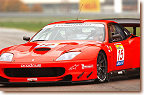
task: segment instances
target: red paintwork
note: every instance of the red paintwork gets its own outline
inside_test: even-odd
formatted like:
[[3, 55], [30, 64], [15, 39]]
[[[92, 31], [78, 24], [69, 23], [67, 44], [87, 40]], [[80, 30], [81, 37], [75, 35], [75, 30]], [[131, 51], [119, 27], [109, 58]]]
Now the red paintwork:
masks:
[[[80, 81], [85, 80], [96, 79], [97, 77], [97, 65], [96, 67], [97, 61], [97, 56], [100, 50], [102, 50], [106, 53], [107, 57], [108, 67], [108, 73], [112, 71], [133, 68], [139, 68], [140, 66], [140, 37], [136, 37], [132, 39], [130, 39], [131, 37], [123, 41], [111, 43], [108, 42], [108, 33], [107, 24], [111, 22], [117, 23], [113, 21], [101, 20], [72, 20], [70, 21], [63, 21], [52, 23], [50, 24], [70, 23], [76, 23], [80, 22], [82, 23], [86, 22], [93, 23], [102, 23], [106, 26], [105, 29], [105, 40], [104, 42], [92, 41], [80, 40], [82, 41], [53, 41], [33, 42], [28, 42], [24, 44], [19, 45], [6, 48], [0, 51], [0, 55], [1, 54], [5, 52], [10, 52], [14, 54], [14, 58], [12, 58], [16, 61], [10, 62], [0, 62], [0, 76], [4, 78], [9, 79], [9, 82], [28, 82], [26, 78], [21, 78], [9, 77], [4, 74], [3, 69], [6, 68], [21, 68], [22, 63], [23, 64], [41, 64], [40, 68], [47, 67], [64, 67], [66, 71], [64, 75], [57, 77], [38, 77], [37, 80], [38, 82], [45, 81], [59, 81], [63, 77], [70, 74], [72, 75], [72, 81]], [[117, 57], [117, 50], [115, 46], [113, 45], [117, 43], [121, 43], [123, 46], [125, 50], [124, 65], [120, 66], [116, 66]], [[79, 51], [83, 52], [73, 59], [68, 61], [55, 61], [59, 56], [65, 52], [70, 50], [73, 51]], [[37, 52], [33, 51], [35, 46], [39, 44], [47, 44], [50, 43], [60, 43], [59, 45], [47, 52]], [[88, 68], [82, 69], [82, 65], [80, 64], [89, 65], [93, 65], [93, 68]], [[79, 65], [76, 69], [72, 70], [68, 70], [74, 65]], [[78, 79], [77, 77], [84, 72], [85, 72], [83, 76], [82, 77]], [[87, 79], [87, 75], [91, 73], [93, 71], [92, 75], [88, 78]], [[113, 51], [109, 52], [110, 48], [107, 46], [111, 46], [112, 50]], [[36, 59], [33, 63], [32, 59]]]

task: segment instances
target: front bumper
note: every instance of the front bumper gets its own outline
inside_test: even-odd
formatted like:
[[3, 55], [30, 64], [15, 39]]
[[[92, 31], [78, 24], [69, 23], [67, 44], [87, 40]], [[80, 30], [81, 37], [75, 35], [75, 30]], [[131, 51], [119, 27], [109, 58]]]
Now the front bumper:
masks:
[[[72, 82], [77, 81], [83, 81], [88, 80], [95, 79], [97, 78], [96, 74], [97, 76], [96, 70], [97, 72], [96, 67], [96, 61], [94, 60], [80, 60], [78, 61], [61, 61], [53, 62], [33, 63], [17, 62], [0, 62], [0, 83], [4, 83], [6, 82], [13, 83], [17, 82], [18, 83], [28, 83], [35, 82], [33, 83], [42, 82], [60, 82], [65, 81], [63, 82], [69, 81], [67, 82], [72, 81]], [[4, 69], [9, 68], [46, 68], [48, 67], [61, 67], [65, 68], [65, 73], [63, 75], [55, 77], [12, 77], [8, 76], [4, 73]], [[82, 67], [85, 66], [92, 66], [88, 68], [86, 68]], [[30, 64], [34, 64], [36, 65], [31, 65], [30, 67]], [[71, 76], [71, 78], [69, 77], [67, 76]], [[36, 67], [33, 67], [34, 66]]]

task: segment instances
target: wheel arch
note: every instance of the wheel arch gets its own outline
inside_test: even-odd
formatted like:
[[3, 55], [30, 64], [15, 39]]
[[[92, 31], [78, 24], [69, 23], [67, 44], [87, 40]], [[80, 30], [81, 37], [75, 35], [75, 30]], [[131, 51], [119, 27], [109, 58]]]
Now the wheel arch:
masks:
[[[98, 75], [97, 76], [98, 79], [96, 79], [96, 81], [98, 80], [99, 82], [107, 82], [109, 78], [108, 78], [108, 63], [107, 60], [108, 60], [106, 52], [103, 49], [99, 50], [98, 56], [97, 57], [98, 58], [99, 54], [105, 55], [103, 56], [106, 61], [106, 65], [105, 66], [106, 66], [106, 72], [107, 72], [105, 80], [103, 81], [103, 80], [101, 80], [101, 78], [98, 77]], [[105, 57], [104, 56], [105, 56]], [[97, 59], [98, 60], [98, 59]], [[97, 62], [98, 62], [98, 61]], [[97, 72], [98, 72], [98, 71]]]
[[105, 54], [107, 62], [107, 72], [109, 73], [110, 68], [110, 64], [111, 60], [109, 55], [108, 52], [107, 52], [103, 49], [102, 49], [98, 52], [103, 52]]
[[108, 60], [106, 52], [102, 49], [98, 52], [103, 52], [105, 54], [106, 58], [106, 60]]

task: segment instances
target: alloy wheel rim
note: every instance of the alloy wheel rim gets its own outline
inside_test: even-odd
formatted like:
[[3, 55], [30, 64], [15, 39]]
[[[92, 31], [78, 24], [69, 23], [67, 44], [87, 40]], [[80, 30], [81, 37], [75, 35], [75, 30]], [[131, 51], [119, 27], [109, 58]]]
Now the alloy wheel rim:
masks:
[[98, 79], [102, 82], [106, 80], [107, 71], [107, 67], [105, 55], [102, 53], [100, 53], [97, 60], [98, 60], [97, 63], [97, 75]]

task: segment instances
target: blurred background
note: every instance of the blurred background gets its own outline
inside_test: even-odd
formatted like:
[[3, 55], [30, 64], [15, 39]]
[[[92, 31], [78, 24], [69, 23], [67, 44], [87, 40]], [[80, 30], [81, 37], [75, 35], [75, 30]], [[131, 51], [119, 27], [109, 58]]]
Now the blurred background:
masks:
[[113, 18], [140, 18], [140, 0], [0, 0], [0, 27], [14, 28], [23, 29], [30, 31], [34, 31], [35, 32], [41, 29], [41, 28], [49, 23], [57, 21], [77, 19], [77, 17], [80, 19], [94, 19]]

